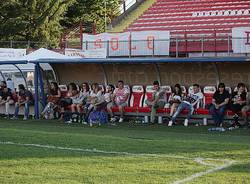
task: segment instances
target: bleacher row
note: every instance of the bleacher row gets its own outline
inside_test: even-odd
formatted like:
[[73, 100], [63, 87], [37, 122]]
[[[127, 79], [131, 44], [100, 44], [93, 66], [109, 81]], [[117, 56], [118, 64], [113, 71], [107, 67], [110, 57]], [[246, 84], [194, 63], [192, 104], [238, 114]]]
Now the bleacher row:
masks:
[[[127, 101], [128, 105], [125, 109], [125, 115], [132, 116], [142, 116], [147, 117], [144, 119], [148, 119], [148, 116], [150, 116], [151, 108], [146, 105], [145, 101], [148, 99], [152, 99], [154, 90], [152, 85], [142, 86], [144, 85], [135, 85], [130, 87], [129, 85], [125, 85], [125, 87], [129, 89], [131, 93]], [[205, 108], [208, 104], [212, 103], [213, 94], [214, 94], [216, 90], [216, 86], [205, 86], [202, 91], [204, 95], [204, 96], [203, 100], [198, 103], [194, 112], [194, 117], [199, 118], [206, 120], [210, 118], [209, 111], [209, 110]], [[165, 92], [165, 98], [166, 104], [164, 108], [157, 109], [157, 113], [158, 119], [162, 119], [161, 118], [169, 115], [170, 111], [169, 102], [169, 98], [173, 91], [172, 92], [172, 87], [167, 85], [168, 86], [161, 86], [161, 87]], [[184, 96], [188, 94], [188, 93], [192, 93], [193, 89], [191, 85], [188, 89], [184, 86], [181, 86], [182, 92]], [[65, 85], [59, 85], [60, 88], [62, 92], [62, 96], [65, 96], [67, 92], [67, 86]], [[232, 111], [228, 110], [226, 113], [227, 118], [232, 118], [230, 117], [234, 115]], [[119, 114], [119, 110], [118, 107], [115, 107], [112, 109], [115, 114]], [[233, 89], [233, 91], [231, 87], [226, 87], [226, 90], [228, 90], [230, 94], [238, 88]], [[99, 85], [102, 90], [104, 94], [106, 89], [104, 85]], [[187, 113], [187, 111], [183, 110], [182, 115], [188, 114]], [[248, 112], [248, 116], [250, 116], [250, 112]]]
[[[191, 1], [177, 0], [158, 0], [136, 20], [126, 28], [126, 31], [135, 31], [158, 30], [170, 31], [171, 38], [184, 38], [184, 39], [196, 37], [225, 37], [232, 36], [232, 27], [249, 27], [250, 21], [250, 1], [248, 0], [195, 0]], [[215, 50], [214, 41], [207, 41], [205, 47], [207, 51], [228, 51], [227, 42], [228, 42], [226, 38], [222, 44], [218, 43]], [[180, 41], [179, 50], [181, 52], [189, 51], [187, 52], [201, 51], [201, 46], [193, 48], [193, 44], [188, 45]], [[171, 43], [170, 52], [175, 52], [175, 45]]]

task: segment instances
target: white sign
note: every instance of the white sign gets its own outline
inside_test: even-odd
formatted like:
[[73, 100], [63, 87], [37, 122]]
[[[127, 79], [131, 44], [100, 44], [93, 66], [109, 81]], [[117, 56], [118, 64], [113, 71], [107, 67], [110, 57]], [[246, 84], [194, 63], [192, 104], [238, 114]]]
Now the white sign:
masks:
[[0, 48], [0, 60], [18, 59], [19, 59], [25, 56], [26, 54], [26, 49], [14, 49], [4, 48]]
[[65, 55], [73, 57], [86, 58], [106, 58], [107, 54], [107, 52], [105, 48], [101, 49], [97, 49], [87, 50], [83, 51], [85, 50], [75, 49], [65, 49]]
[[250, 27], [239, 27], [237, 28], [233, 28], [232, 31], [232, 48], [234, 53], [250, 53]]
[[134, 32], [130, 33], [131, 32], [119, 33], [104, 33], [96, 35], [92, 35], [84, 34], [83, 37], [83, 50], [91, 50], [104, 48], [108, 50], [107, 56], [130, 56], [128, 55], [136, 56], [159, 55], [169, 55], [170, 37], [169, 31], [142, 31], [138, 32]]

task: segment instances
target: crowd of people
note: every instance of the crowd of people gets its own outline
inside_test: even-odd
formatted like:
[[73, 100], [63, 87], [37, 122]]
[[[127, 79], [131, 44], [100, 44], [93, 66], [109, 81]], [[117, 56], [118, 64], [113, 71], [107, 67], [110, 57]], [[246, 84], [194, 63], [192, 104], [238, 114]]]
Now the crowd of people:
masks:
[[[74, 83], [68, 85], [66, 94], [63, 94], [56, 82], [50, 82], [47, 98], [47, 103], [40, 116], [46, 119], [57, 118], [65, 121], [66, 123], [79, 122], [92, 125], [93, 123], [122, 122], [124, 121], [124, 108], [128, 105], [128, 101], [130, 94], [130, 89], [125, 86], [123, 81], [119, 80], [116, 88], [112, 85], [108, 85], [105, 89], [101, 88], [97, 83], [93, 83], [91, 86], [85, 82], [79, 86]], [[176, 84], [171, 95], [166, 98], [166, 92], [160, 86], [158, 81], [153, 81], [153, 93], [152, 98], [146, 99], [145, 104], [151, 108], [150, 123], [156, 123], [156, 113], [158, 108], [163, 108], [167, 105], [170, 109], [168, 126], [173, 126], [176, 122], [176, 118], [181, 114], [183, 110], [187, 111], [183, 126], [188, 126], [189, 121], [195, 109], [198, 105], [203, 100], [204, 96], [200, 87], [198, 84], [193, 84], [192, 89], [189, 93], [183, 93], [180, 84]], [[212, 103], [206, 105], [212, 117], [215, 126], [219, 127], [223, 123], [226, 110], [231, 110], [234, 115], [233, 127], [234, 126], [248, 125], [247, 113], [250, 109], [250, 97], [247, 92], [246, 87], [243, 83], [239, 83], [231, 95], [226, 89], [224, 83], [220, 83], [218, 86], [216, 91], [213, 95]], [[34, 102], [32, 93], [21, 84], [18, 87], [18, 91], [16, 94], [12, 89], [8, 88], [6, 82], [2, 81], [0, 85], [0, 105], [5, 105], [5, 113], [7, 118], [18, 119], [19, 109], [22, 105], [24, 108], [24, 120], [28, 119], [29, 115], [29, 108]], [[118, 107], [120, 117], [117, 119], [114, 115], [112, 108], [116, 106]], [[13, 117], [10, 117], [10, 106], [15, 104], [15, 111]], [[239, 114], [242, 114], [244, 122], [239, 122]]]

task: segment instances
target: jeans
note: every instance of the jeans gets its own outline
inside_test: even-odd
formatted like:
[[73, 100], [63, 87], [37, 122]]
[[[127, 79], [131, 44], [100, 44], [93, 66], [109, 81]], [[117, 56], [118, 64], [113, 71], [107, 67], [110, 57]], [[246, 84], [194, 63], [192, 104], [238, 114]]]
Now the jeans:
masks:
[[189, 110], [188, 111], [188, 114], [186, 118], [188, 120], [190, 120], [192, 113], [193, 115], [194, 107], [192, 105], [184, 102], [181, 102], [181, 103], [178, 107], [176, 111], [172, 117], [171, 119], [173, 123], [174, 123], [178, 115], [185, 109]]
[[216, 127], [221, 126], [219, 125], [223, 122], [226, 109], [226, 105], [222, 106], [218, 109], [215, 108], [215, 105], [212, 105], [209, 110], [210, 114], [211, 114], [215, 124], [215, 126], [218, 126]]
[[[28, 102], [27, 101], [24, 105], [24, 117], [28, 118], [29, 116], [29, 109], [30, 103]], [[19, 108], [20, 106], [17, 102], [15, 105], [15, 110], [14, 117], [18, 117], [19, 112]]]

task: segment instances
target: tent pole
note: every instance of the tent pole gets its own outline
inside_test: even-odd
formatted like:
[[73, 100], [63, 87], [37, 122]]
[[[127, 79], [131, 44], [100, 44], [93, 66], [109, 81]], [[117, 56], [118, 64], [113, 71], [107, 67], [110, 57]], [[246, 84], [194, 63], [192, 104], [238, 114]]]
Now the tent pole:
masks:
[[43, 107], [45, 107], [46, 103], [46, 100], [44, 92], [44, 85], [42, 76], [41, 69], [39, 64], [37, 64], [38, 66], [38, 71], [37, 71], [40, 88], [40, 90], [42, 102]]
[[39, 89], [38, 79], [38, 75], [39, 65], [37, 64], [35, 64], [35, 77], [34, 75], [35, 81], [34, 80], [35, 88], [35, 119], [39, 119], [39, 94], [38, 94], [39, 92], [38, 87]]
[[28, 86], [26, 78], [23, 73], [21, 69], [15, 64], [13, 64], [18, 70], [21, 74], [24, 80], [26, 88], [28, 89]]
[[0, 75], [1, 75], [4, 81], [6, 81], [6, 79], [2, 72], [3, 71], [0, 71]]

